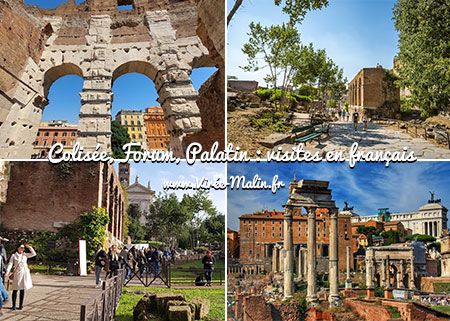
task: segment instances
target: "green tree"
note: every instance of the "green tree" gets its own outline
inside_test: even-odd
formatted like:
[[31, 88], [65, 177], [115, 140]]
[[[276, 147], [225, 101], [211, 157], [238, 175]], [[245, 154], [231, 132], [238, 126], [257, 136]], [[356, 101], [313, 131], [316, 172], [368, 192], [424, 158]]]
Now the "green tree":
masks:
[[93, 207], [91, 212], [86, 212], [81, 214], [79, 218], [79, 226], [80, 238], [86, 240], [87, 248], [87, 252], [88, 256], [92, 256], [96, 249], [98, 244], [104, 244], [106, 240], [106, 228], [110, 221], [108, 213], [104, 208]]
[[165, 243], [170, 247], [176, 247], [178, 243], [178, 237], [186, 226], [186, 225], [190, 218], [190, 214], [184, 205], [181, 204], [174, 193], [169, 194], [165, 192], [164, 194], [160, 194], [156, 197], [154, 202], [150, 209], [147, 226], [148, 232], [152, 236]]
[[373, 226], [359, 226], [357, 229], [357, 233], [362, 234], [363, 234], [367, 237], [368, 241], [368, 246], [372, 246], [373, 242], [373, 241], [372, 237], [375, 236], [379, 235], [381, 231]]
[[127, 216], [129, 221], [128, 230], [128, 234], [132, 240], [133, 241], [144, 240], [146, 236], [146, 230], [144, 225], [140, 222], [140, 218], [145, 214], [140, 211], [138, 204], [132, 204], [128, 207], [127, 212]]
[[[292, 24], [300, 23], [303, 19], [308, 11], [319, 9], [328, 6], [328, 0], [274, 0], [275, 6], [282, 6], [282, 11], [288, 15], [291, 23]], [[229, 24], [239, 8], [243, 5], [243, 0], [235, 0], [233, 6], [230, 11], [227, 18], [227, 26]]]
[[400, 79], [396, 82], [403, 88], [408, 88], [412, 94], [406, 99], [410, 102], [403, 105], [408, 106], [414, 105], [421, 108], [424, 115], [433, 115], [442, 110], [448, 110], [450, 103], [450, 2], [446, 0], [431, 1], [427, 0], [398, 0], [393, 11], [394, 15], [395, 27], [399, 33], [399, 66], [398, 70]]
[[416, 240], [420, 242], [427, 243], [431, 243], [436, 241], [436, 238], [432, 236], [424, 234], [417, 234], [416, 232], [416, 234], [405, 236], [404, 239], [406, 241], [412, 241]]
[[131, 142], [130, 138], [127, 131], [125, 127], [122, 126], [119, 122], [113, 121], [111, 123], [111, 129], [112, 133], [111, 140], [111, 146], [113, 157], [116, 159], [123, 159], [125, 158], [125, 154], [122, 148], [126, 144]]
[[401, 241], [402, 233], [398, 231], [390, 229], [390, 230], [382, 232], [381, 235], [383, 237], [385, 241], [384, 242], [385, 245], [390, 245], [395, 243], [399, 243]]

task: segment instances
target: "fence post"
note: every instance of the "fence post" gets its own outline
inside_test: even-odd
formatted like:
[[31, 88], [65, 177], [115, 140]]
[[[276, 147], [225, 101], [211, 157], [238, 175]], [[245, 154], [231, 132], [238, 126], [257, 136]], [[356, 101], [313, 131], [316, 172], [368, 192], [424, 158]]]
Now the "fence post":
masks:
[[446, 131], [447, 139], [448, 148], [450, 149], [450, 135], [448, 131]]
[[424, 137], [426, 141], [427, 139], [427, 129], [425, 126], [424, 131]]
[[80, 320], [81, 321], [85, 321], [86, 319], [86, 307], [85, 305], [81, 305]]
[[169, 262], [168, 269], [169, 273], [168, 274], [168, 287], [171, 288], [171, 280], [172, 282], [171, 277], [171, 265]]
[[106, 285], [106, 281], [103, 281], [102, 286], [102, 319], [100, 320], [105, 321], [106, 298], [106, 291], [105, 293]]

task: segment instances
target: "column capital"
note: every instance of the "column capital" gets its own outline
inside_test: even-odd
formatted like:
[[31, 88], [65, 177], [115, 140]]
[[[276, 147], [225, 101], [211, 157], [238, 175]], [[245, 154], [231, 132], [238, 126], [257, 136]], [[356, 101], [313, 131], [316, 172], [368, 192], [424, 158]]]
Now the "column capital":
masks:
[[314, 207], [305, 207], [305, 208], [307, 211], [308, 218], [315, 218], [316, 216], [316, 209], [318, 208]]

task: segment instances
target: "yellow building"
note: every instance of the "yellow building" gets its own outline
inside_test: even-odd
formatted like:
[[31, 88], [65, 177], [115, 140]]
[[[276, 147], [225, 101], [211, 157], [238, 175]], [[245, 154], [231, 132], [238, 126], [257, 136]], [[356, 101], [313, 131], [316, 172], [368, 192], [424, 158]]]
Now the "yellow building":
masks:
[[116, 116], [116, 121], [118, 122], [127, 129], [131, 142], [135, 142], [140, 143], [143, 150], [147, 150], [147, 133], [145, 124], [144, 119], [144, 113], [139, 110], [120, 110]]

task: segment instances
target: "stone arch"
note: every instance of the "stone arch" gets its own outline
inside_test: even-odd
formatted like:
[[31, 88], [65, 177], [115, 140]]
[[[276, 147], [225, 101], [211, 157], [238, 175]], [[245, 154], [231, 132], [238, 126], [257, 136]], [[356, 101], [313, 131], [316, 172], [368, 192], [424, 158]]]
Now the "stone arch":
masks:
[[191, 69], [180, 67], [168, 67], [165, 69], [157, 69], [152, 63], [137, 60], [125, 62], [113, 69], [111, 86], [117, 78], [128, 73], [137, 73], [145, 75], [153, 81], [158, 96], [158, 100], [163, 110], [168, 133], [170, 134], [170, 147], [176, 156], [183, 157], [187, 144], [185, 140], [186, 137], [202, 130], [202, 125], [200, 112], [196, 102], [198, 98], [198, 93], [193, 86], [190, 77]]
[[44, 96], [47, 100], [49, 92], [51, 85], [60, 78], [69, 75], [75, 75], [79, 76], [83, 79], [83, 72], [80, 67], [72, 63], [64, 63], [57, 66], [52, 67], [45, 72], [43, 79], [43, 84]]
[[112, 85], [117, 78], [126, 74], [131, 73], [137, 73], [142, 74], [148, 77], [154, 82], [158, 71], [152, 64], [148, 62], [138, 61], [129, 61], [120, 65], [114, 69], [112, 77]]

